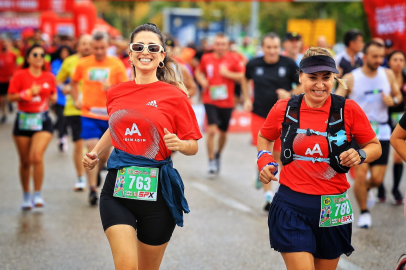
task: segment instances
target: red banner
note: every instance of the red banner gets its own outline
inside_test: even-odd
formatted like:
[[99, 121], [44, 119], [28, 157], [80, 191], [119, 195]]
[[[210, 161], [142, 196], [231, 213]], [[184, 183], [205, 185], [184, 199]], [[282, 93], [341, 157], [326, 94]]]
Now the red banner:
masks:
[[393, 41], [395, 49], [400, 49], [406, 52], [406, 0], [363, 0], [363, 4], [368, 20], [371, 31], [373, 37], [379, 37], [385, 39], [390, 39]]
[[8, 11], [21, 12], [31, 12], [46, 11], [63, 12], [72, 11], [74, 6], [75, 0], [0, 0], [0, 12]]

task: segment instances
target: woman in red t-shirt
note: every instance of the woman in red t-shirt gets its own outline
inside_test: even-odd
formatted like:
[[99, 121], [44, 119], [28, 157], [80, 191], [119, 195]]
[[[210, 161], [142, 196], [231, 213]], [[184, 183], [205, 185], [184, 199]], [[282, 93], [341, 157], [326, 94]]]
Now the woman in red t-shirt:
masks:
[[116, 269], [158, 269], [176, 224], [183, 226], [183, 212], [190, 212], [185, 198], [182, 178], [172, 166], [171, 151], [178, 151], [185, 155], [193, 155], [197, 153], [198, 147], [197, 140], [202, 138], [194, 112], [188, 100], [187, 91], [182, 81], [177, 81], [175, 62], [165, 52], [164, 36], [155, 25], [147, 23], [138, 27], [131, 34], [129, 58], [133, 67], [134, 80], [112, 86], [107, 92], [107, 109], [109, 116], [109, 128], [92, 151], [84, 156], [83, 162], [85, 169], [93, 169], [97, 163], [99, 155], [114, 146], [107, 165], [108, 173], [100, 198], [100, 211], [103, 227], [111, 247]]
[[[372, 162], [381, 155], [381, 147], [362, 109], [353, 101], [331, 94], [335, 79], [345, 87], [344, 83], [335, 76], [338, 72], [332, 55], [324, 48], [309, 48], [300, 63], [300, 82], [304, 90], [304, 95], [294, 96], [292, 98], [278, 101], [270, 112], [258, 135], [258, 166], [260, 173], [260, 180], [264, 183], [268, 183], [272, 180], [277, 181], [276, 177], [277, 165], [270, 152], [276, 139], [281, 138], [282, 144], [281, 159], [284, 165], [280, 175], [280, 187], [274, 198], [270, 208], [268, 221], [271, 247], [281, 253], [288, 269], [310, 269], [323, 270], [336, 269], [339, 258], [342, 254], [350, 255], [354, 249], [351, 245], [351, 237], [353, 213], [346, 191], [349, 187], [345, 173], [349, 168], [364, 162]], [[362, 149], [357, 151], [350, 147], [353, 137]]]
[[[39, 45], [34, 45], [26, 51], [25, 60], [22, 69], [15, 72], [10, 82], [8, 93], [9, 102], [18, 101], [18, 111], [14, 126], [13, 135], [20, 159], [20, 174], [22, 187], [24, 193], [22, 207], [23, 210], [30, 210], [33, 206], [38, 207], [44, 207], [44, 202], [40, 194], [43, 181], [44, 174], [43, 155], [52, 137], [53, 125], [49, 116], [49, 102], [56, 103], [57, 94], [54, 75], [50, 72], [45, 71], [45, 49]], [[29, 182], [31, 167], [33, 167], [34, 193], [31, 199]]]

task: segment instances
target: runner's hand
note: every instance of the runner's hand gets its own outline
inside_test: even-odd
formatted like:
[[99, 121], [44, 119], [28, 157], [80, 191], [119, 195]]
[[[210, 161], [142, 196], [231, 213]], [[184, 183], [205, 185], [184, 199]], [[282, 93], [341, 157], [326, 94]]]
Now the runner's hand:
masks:
[[164, 130], [165, 135], [163, 138], [164, 141], [167, 148], [172, 151], [178, 151], [183, 152], [184, 148], [182, 142], [183, 141], [179, 139], [176, 134], [173, 134], [169, 132], [165, 127]]
[[278, 89], [277, 88], [276, 92], [278, 96], [278, 99], [284, 99], [289, 98], [291, 97], [291, 93], [287, 91], [284, 89], [280, 89], [282, 88]]
[[41, 89], [41, 86], [35, 83], [33, 83], [30, 89], [31, 89], [31, 92], [33, 96], [38, 95]]
[[361, 161], [361, 160], [357, 151], [352, 148], [348, 150], [341, 153], [339, 157], [341, 161], [340, 164], [341, 165], [348, 167], [352, 167], [359, 164]]
[[71, 92], [71, 86], [68, 84], [64, 85], [64, 86], [62, 90], [63, 94], [66, 95], [70, 94]]
[[384, 93], [380, 93], [382, 94], [382, 100], [386, 106], [390, 107], [395, 105], [395, 103], [393, 99], [390, 95], [385, 95]]
[[250, 112], [252, 111], [253, 107], [252, 101], [250, 99], [246, 99], [248, 100], [245, 100], [244, 105], [244, 110]]
[[203, 79], [202, 83], [201, 81], [200, 84], [203, 90], [205, 90], [209, 87], [209, 83], [208, 83], [207, 79]]
[[79, 110], [81, 110], [82, 106], [82, 102], [79, 100], [78, 100], [74, 102], [75, 107]]
[[278, 181], [278, 180], [273, 174], [273, 173], [276, 169], [275, 166], [270, 165], [266, 165], [261, 171], [259, 177], [259, 179], [262, 183], [267, 184], [271, 181]]
[[98, 161], [99, 161], [98, 156], [96, 152], [88, 152], [90, 153], [86, 153], [82, 160], [82, 163], [85, 169], [90, 170], [91, 170], [97, 165]]

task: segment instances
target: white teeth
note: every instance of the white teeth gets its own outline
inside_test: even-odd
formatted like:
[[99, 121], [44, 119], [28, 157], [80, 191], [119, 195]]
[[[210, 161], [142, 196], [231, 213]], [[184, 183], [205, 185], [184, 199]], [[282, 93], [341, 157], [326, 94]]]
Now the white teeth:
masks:
[[141, 62], [150, 62], [153, 60], [151, 59], [140, 59]]
[[314, 90], [314, 92], [318, 94], [322, 94], [324, 92], [322, 91], [318, 91]]

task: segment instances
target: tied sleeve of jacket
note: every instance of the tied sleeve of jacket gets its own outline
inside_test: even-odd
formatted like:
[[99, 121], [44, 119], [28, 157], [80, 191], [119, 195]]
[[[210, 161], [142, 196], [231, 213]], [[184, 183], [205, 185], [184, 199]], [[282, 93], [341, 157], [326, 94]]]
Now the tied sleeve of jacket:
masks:
[[127, 153], [118, 149], [114, 149], [109, 158], [107, 165], [107, 169], [116, 169], [118, 170], [124, 167], [136, 166], [158, 168], [160, 169], [159, 173], [161, 184], [163, 197], [177, 225], [183, 228], [183, 212], [188, 213], [190, 212], [184, 193], [184, 187], [182, 179], [178, 171], [174, 168], [172, 160], [170, 156], [165, 160], [161, 161], [150, 159], [140, 156]]

